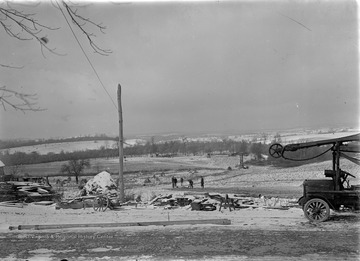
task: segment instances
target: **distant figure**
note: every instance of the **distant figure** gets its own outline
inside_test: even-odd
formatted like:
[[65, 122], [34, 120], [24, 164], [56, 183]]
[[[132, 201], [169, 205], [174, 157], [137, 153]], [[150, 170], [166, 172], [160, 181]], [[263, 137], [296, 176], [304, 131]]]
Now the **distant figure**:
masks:
[[177, 178], [174, 178], [174, 187], [177, 188]]
[[182, 177], [181, 177], [180, 181], [182, 187], [183, 185], [183, 181], [184, 181]]
[[175, 188], [175, 177], [173, 175], [171, 179], [172, 179], [172, 188]]
[[188, 180], [189, 184], [189, 188], [193, 188], [193, 181], [190, 179]]
[[201, 188], [204, 188], [204, 178], [202, 176], [200, 181], [201, 185]]

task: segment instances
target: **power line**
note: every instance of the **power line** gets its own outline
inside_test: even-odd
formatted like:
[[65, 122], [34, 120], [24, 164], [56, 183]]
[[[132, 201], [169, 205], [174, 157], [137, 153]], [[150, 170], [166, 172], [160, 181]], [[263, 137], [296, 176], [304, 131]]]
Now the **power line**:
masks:
[[86, 53], [77, 37], [70, 24], [64, 13], [57, 0], [56, 1], [57, 5], [69, 27], [71, 31], [79, 46], [87, 60], [94, 72], [98, 80], [112, 102], [116, 109], [117, 111], [117, 106], [113, 99], [107, 90], [99, 76], [96, 70]]

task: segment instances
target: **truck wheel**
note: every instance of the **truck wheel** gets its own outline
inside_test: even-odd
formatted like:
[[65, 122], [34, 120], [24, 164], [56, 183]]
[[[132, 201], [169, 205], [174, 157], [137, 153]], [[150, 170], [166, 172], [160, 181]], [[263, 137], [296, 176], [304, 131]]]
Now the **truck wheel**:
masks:
[[318, 198], [314, 198], [306, 202], [303, 209], [305, 215], [308, 220], [312, 222], [321, 222], [325, 221], [329, 218], [330, 214], [330, 208], [327, 202], [323, 200]]

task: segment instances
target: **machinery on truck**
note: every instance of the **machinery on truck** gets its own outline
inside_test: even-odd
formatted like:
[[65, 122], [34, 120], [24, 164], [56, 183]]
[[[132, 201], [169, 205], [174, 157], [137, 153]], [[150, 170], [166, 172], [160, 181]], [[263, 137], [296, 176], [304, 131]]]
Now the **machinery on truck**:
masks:
[[360, 150], [360, 133], [354, 135], [338, 138], [316, 141], [292, 144], [288, 144], [284, 146], [278, 143], [272, 144], [269, 149], [269, 153], [272, 157], [277, 158], [292, 159], [287, 155], [299, 150], [314, 147], [328, 146], [329, 148], [325, 150], [323, 154], [329, 151], [332, 151], [332, 169], [324, 171], [325, 179], [306, 179], [303, 183], [303, 194], [298, 203], [303, 209], [304, 214], [306, 218], [313, 222], [322, 222], [326, 220], [330, 217], [330, 209], [337, 211], [344, 208], [356, 211], [360, 209], [360, 185], [351, 185], [349, 177], [357, 178], [341, 168], [340, 159], [346, 159], [360, 166], [359, 154]]

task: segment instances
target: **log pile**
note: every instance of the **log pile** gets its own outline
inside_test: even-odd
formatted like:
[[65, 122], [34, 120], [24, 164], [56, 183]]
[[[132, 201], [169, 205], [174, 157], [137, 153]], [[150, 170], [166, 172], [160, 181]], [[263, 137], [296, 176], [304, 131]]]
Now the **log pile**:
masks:
[[53, 191], [51, 187], [41, 184], [29, 182], [22, 182], [10, 181], [8, 182], [0, 182], [0, 202], [9, 201], [15, 201], [24, 202], [31, 203], [29, 202], [49, 201], [54, 200], [58, 195]]
[[6, 182], [0, 182], [0, 202], [11, 201], [16, 200], [16, 192], [14, 187], [13, 184]]

